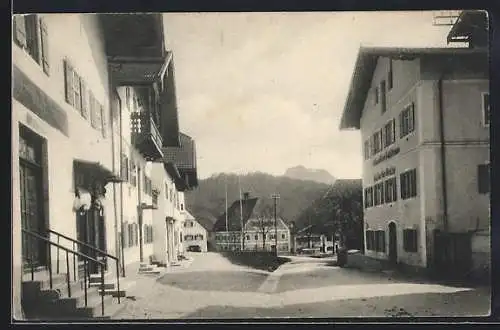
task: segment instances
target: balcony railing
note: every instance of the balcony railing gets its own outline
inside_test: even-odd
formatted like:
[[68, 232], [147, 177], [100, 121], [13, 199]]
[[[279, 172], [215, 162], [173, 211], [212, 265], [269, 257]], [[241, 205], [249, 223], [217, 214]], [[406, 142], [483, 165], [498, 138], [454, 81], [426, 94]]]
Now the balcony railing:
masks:
[[132, 130], [131, 137], [132, 143], [147, 160], [156, 161], [161, 160], [163, 156], [162, 148], [162, 139], [161, 134], [156, 124], [153, 119], [152, 114], [150, 111], [143, 110], [143, 111], [132, 112], [131, 117], [131, 126]]

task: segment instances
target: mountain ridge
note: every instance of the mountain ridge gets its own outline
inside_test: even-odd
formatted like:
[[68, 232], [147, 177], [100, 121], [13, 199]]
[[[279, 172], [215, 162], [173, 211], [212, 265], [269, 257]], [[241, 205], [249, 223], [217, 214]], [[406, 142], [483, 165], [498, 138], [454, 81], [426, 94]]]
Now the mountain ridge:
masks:
[[332, 184], [335, 182], [336, 178], [327, 171], [323, 169], [315, 169], [307, 168], [302, 165], [297, 165], [289, 168], [285, 171], [283, 176], [288, 177], [294, 179], [312, 181], [328, 184]]

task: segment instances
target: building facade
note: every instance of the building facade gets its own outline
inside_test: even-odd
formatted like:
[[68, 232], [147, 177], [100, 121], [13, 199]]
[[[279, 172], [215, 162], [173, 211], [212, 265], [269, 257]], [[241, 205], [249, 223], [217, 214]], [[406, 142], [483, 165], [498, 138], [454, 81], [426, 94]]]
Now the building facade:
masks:
[[184, 237], [183, 242], [184, 251], [188, 251], [194, 247], [199, 247], [201, 252], [207, 252], [208, 232], [206, 228], [190, 213], [187, 210], [185, 220], [183, 226], [183, 233]]
[[[52, 268], [70, 269], [72, 278], [80, 279], [82, 258], [66, 258], [53, 246], [56, 242], [64, 247], [91, 257], [98, 257], [95, 248], [118, 258], [123, 272], [126, 264], [141, 261], [153, 253], [154, 232], [153, 211], [157, 206], [163, 186], [152, 180], [153, 168], [158, 162], [163, 168], [165, 148], [180, 148], [181, 139], [178, 127], [172, 56], [165, 49], [162, 14], [141, 14], [137, 15], [109, 14], [90, 15], [86, 14], [15, 15], [13, 34], [12, 158], [13, 294], [15, 317], [20, 317], [21, 284], [25, 267]], [[196, 172], [190, 167], [191, 182], [197, 183]], [[114, 269], [107, 258], [109, 272]], [[94, 247], [89, 250], [79, 241]], [[91, 267], [91, 272], [99, 271], [98, 267]], [[176, 153], [168, 159], [175, 161]], [[47, 244], [53, 244], [51, 249], [47, 250]]]
[[[249, 193], [245, 193], [243, 199], [233, 202], [223, 215], [220, 216], [214, 226], [214, 243], [216, 251], [256, 251], [275, 251], [276, 243], [278, 244], [278, 252], [289, 253], [291, 248], [291, 240], [290, 229], [286, 222], [281, 217], [277, 216], [275, 225], [274, 217], [266, 214], [270, 212], [257, 213], [256, 209], [259, 199], [250, 197]], [[244, 229], [241, 231], [242, 223]], [[276, 240], [276, 232], [278, 236]]]
[[[489, 160], [489, 86], [487, 52], [481, 49], [464, 49], [444, 48], [428, 49], [362, 48], [359, 53], [349, 93], [340, 125], [340, 129], [360, 129], [362, 137], [365, 241], [366, 255], [419, 267], [430, 267], [444, 265], [468, 268], [470, 264], [470, 233], [489, 227], [489, 197], [486, 184]], [[445, 244], [441, 232], [450, 237]]]

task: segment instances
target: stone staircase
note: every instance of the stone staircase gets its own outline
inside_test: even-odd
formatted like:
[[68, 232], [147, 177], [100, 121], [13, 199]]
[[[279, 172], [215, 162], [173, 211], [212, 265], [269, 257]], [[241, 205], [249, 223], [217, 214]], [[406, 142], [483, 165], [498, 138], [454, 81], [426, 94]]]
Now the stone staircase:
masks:
[[[123, 300], [126, 295], [126, 290], [135, 283], [120, 277], [120, 291], [118, 291], [116, 283], [116, 276], [111, 273], [106, 273], [104, 279], [104, 285], [101, 280], [101, 275], [91, 275], [87, 290], [87, 299], [85, 299], [85, 293], [83, 280], [74, 281], [70, 277], [70, 287], [71, 297], [68, 293], [68, 287], [66, 279], [66, 274], [54, 274], [52, 290], [50, 288], [48, 271], [37, 271], [33, 282], [31, 279], [31, 274], [27, 274], [23, 277], [22, 286], [22, 305], [26, 319], [31, 320], [42, 320], [46, 321], [63, 320], [103, 320], [108, 319], [124, 307]], [[122, 298], [120, 305], [118, 302], [118, 295]], [[102, 307], [104, 303], [104, 316], [102, 313]]]

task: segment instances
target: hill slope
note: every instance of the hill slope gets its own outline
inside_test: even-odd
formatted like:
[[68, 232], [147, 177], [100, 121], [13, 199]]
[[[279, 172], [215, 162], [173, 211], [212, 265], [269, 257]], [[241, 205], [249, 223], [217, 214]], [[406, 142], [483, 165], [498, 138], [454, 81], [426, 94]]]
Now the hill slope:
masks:
[[[258, 212], [263, 208], [274, 205], [270, 195], [278, 192], [280, 196], [278, 203], [278, 214], [289, 221], [293, 221], [301, 212], [310, 206], [313, 201], [323, 196], [328, 189], [330, 185], [310, 181], [306, 181], [294, 179], [257, 172], [240, 176], [241, 187], [242, 193], [249, 192], [251, 197], [259, 197], [260, 201], [256, 210]], [[186, 194], [186, 204], [191, 213], [196, 217], [210, 214], [216, 218], [225, 211], [225, 184], [227, 181], [228, 207], [234, 201], [239, 199], [238, 184], [238, 176], [234, 174], [218, 174], [206, 179], [201, 180], [197, 189]]]

